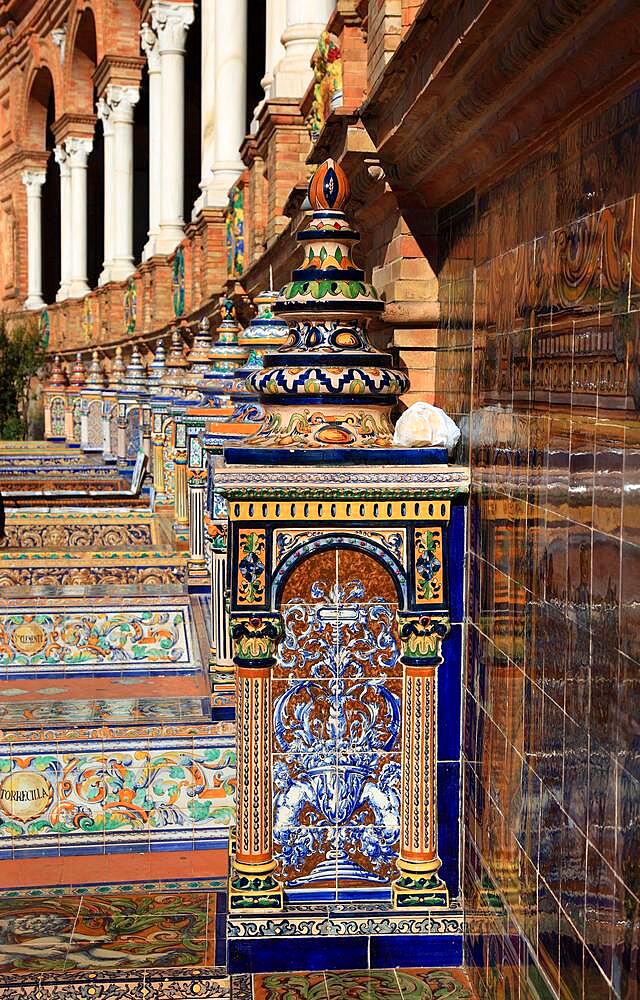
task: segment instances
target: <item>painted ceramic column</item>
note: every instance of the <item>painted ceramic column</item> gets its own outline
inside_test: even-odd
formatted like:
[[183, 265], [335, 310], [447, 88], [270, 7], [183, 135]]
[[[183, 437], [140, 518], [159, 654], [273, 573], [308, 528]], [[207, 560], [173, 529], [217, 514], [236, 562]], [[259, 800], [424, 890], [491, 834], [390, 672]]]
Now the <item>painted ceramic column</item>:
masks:
[[140, 31], [141, 45], [147, 58], [149, 97], [149, 222], [148, 239], [142, 253], [142, 259], [146, 260], [154, 255], [156, 242], [159, 233], [161, 194], [161, 168], [163, 152], [162, 139], [162, 93], [159, 49], [157, 36], [149, 24], [144, 23]]
[[212, 642], [215, 652], [215, 667], [216, 673], [232, 676], [234, 672], [233, 655], [233, 649], [230, 634], [229, 616], [226, 602], [227, 582], [227, 553], [226, 546], [219, 550], [212, 548], [211, 571], [212, 629]]
[[277, 645], [282, 635], [282, 623], [278, 615], [231, 619], [231, 629], [236, 667], [237, 780], [237, 814], [236, 847], [230, 884], [230, 909], [280, 909], [283, 905], [282, 888], [273, 875], [276, 864], [273, 854], [272, 813], [272, 713], [271, 674]]
[[189, 522], [187, 488], [187, 451], [179, 450], [174, 451], [174, 486], [175, 492], [174, 499], [175, 521], [175, 527], [179, 529], [188, 527]]
[[139, 99], [138, 88], [110, 85], [107, 90], [107, 101], [111, 109], [111, 116], [113, 124], [113, 174], [112, 185], [113, 201], [112, 224], [112, 251], [111, 280], [123, 281], [134, 271], [133, 248], [133, 131], [134, 109]]
[[306, 90], [313, 76], [310, 61], [320, 36], [335, 6], [335, 0], [286, 0], [286, 27], [282, 37], [284, 48], [284, 55], [275, 68], [270, 97], [301, 97]]
[[189, 562], [196, 570], [204, 568], [205, 561], [204, 554], [204, 517], [206, 485], [206, 471], [198, 470], [188, 470], [188, 508], [189, 530]]
[[189, 3], [165, 3], [159, 2], [151, 7], [152, 25], [157, 35], [160, 56], [162, 120], [161, 184], [159, 233], [156, 243], [156, 253], [170, 254], [184, 237], [183, 203], [184, 189], [183, 157], [184, 153], [184, 56], [187, 30], [194, 20], [194, 7]]
[[400, 907], [449, 906], [448, 889], [438, 874], [442, 862], [438, 855], [437, 832], [437, 670], [442, 660], [440, 653], [442, 641], [449, 631], [449, 620], [443, 616], [398, 613], [403, 673], [401, 767], [400, 849], [397, 864], [399, 876], [393, 884], [394, 904]]
[[99, 286], [111, 281], [112, 251], [112, 225], [114, 210], [113, 183], [113, 138], [114, 132], [112, 114], [112, 110], [108, 100], [103, 97], [97, 101], [97, 114], [103, 126], [104, 170], [103, 186], [104, 196], [104, 226], [103, 249], [104, 253], [103, 266], [99, 279]]
[[247, 25], [247, 0], [234, 0], [233, 4], [225, 0], [215, 0], [215, 73], [213, 122], [214, 130], [213, 142], [214, 158], [211, 177], [206, 181], [206, 198], [209, 205], [226, 206], [228, 199], [228, 191], [244, 168], [238, 152], [245, 136], [246, 92]]
[[286, 27], [286, 0], [266, 0], [265, 64], [265, 72], [261, 82], [264, 93], [264, 97], [254, 109], [251, 133], [257, 132], [259, 114], [264, 103], [269, 99], [272, 87], [274, 68], [284, 56], [284, 49], [281, 39]]
[[93, 144], [91, 139], [81, 138], [69, 138], [64, 141], [70, 162], [71, 230], [69, 235], [71, 262], [71, 271], [68, 297], [75, 298], [84, 296], [89, 290], [87, 274], [87, 160]]
[[65, 146], [62, 144], [54, 148], [54, 155], [60, 170], [60, 242], [61, 282], [56, 297], [57, 302], [68, 298], [68, 291], [71, 278], [71, 192], [70, 188], [71, 178], [69, 158]]
[[164, 467], [163, 457], [164, 445], [163, 437], [155, 436], [152, 439], [152, 467], [154, 492], [155, 498], [163, 497], [165, 488]]
[[43, 171], [27, 170], [22, 173], [21, 178], [22, 182], [25, 186], [27, 198], [27, 238], [28, 260], [28, 294], [23, 306], [27, 309], [39, 309], [45, 305], [42, 295], [42, 232], [41, 209], [42, 187], [47, 177]]

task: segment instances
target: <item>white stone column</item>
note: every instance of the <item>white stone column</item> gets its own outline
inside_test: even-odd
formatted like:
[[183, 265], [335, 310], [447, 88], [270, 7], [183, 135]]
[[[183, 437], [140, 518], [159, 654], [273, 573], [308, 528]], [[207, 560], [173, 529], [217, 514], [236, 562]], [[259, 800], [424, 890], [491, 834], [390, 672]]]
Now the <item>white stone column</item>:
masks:
[[184, 196], [184, 174], [183, 163], [184, 141], [184, 55], [187, 29], [194, 21], [194, 10], [192, 4], [157, 2], [151, 7], [152, 25], [158, 38], [161, 74], [162, 129], [160, 230], [156, 245], [156, 253], [170, 254], [182, 239], [184, 234], [183, 202]]
[[61, 283], [56, 296], [57, 302], [68, 298], [68, 291], [71, 278], [71, 193], [70, 189], [71, 179], [69, 156], [63, 144], [54, 147], [54, 155], [60, 171], [60, 240]]
[[81, 138], [66, 138], [65, 145], [69, 158], [71, 178], [70, 183], [71, 207], [70, 211], [71, 219], [70, 248], [71, 252], [71, 271], [68, 297], [75, 298], [84, 296], [89, 290], [87, 274], [87, 160], [93, 144], [91, 139]]
[[136, 87], [128, 86], [109, 85], [107, 89], [107, 101], [111, 109], [111, 116], [113, 124], [113, 176], [111, 185], [113, 200], [112, 225], [112, 251], [111, 280], [118, 281], [126, 280], [134, 270], [133, 247], [133, 133], [134, 109], [139, 99], [139, 92]]
[[275, 98], [286, 97], [302, 97], [312, 78], [310, 61], [321, 33], [325, 28], [328, 20], [335, 6], [335, 0], [286, 0], [286, 28], [282, 36], [282, 41], [285, 50], [284, 55], [274, 70], [270, 96]]
[[255, 108], [251, 125], [251, 133], [255, 134], [257, 130], [260, 111], [263, 105], [269, 98], [272, 89], [274, 69], [283, 57], [285, 51], [282, 42], [282, 36], [286, 28], [286, 0], [266, 0], [265, 64], [265, 72], [261, 82], [264, 93], [264, 97]]
[[215, 157], [214, 133], [215, 105], [215, 0], [201, 0], [200, 8], [201, 28], [201, 178], [199, 186], [201, 193], [194, 205], [192, 212], [192, 219], [196, 218], [200, 210], [207, 206], [207, 189], [211, 180]]
[[213, 122], [214, 130], [213, 143], [214, 159], [212, 172], [208, 178], [203, 175], [203, 180], [206, 184], [206, 204], [216, 206], [226, 206], [228, 199], [228, 191], [244, 168], [238, 152], [245, 136], [246, 102], [247, 23], [247, 0], [215, 0], [215, 76]]
[[114, 128], [110, 104], [103, 96], [97, 103], [97, 115], [102, 123], [104, 142], [104, 179], [103, 183], [104, 199], [104, 234], [103, 245], [104, 255], [103, 268], [99, 278], [99, 286], [111, 281], [111, 270], [113, 253], [112, 238], [112, 231], [114, 207], [113, 188], [113, 174], [114, 170], [113, 145]]
[[25, 186], [27, 198], [28, 293], [24, 305], [25, 309], [39, 309], [45, 305], [42, 295], [42, 230], [41, 207], [42, 187], [47, 176], [43, 171], [26, 170], [21, 175], [22, 182]]
[[[142, 259], [146, 260], [153, 257], [159, 232], [161, 195], [161, 164], [163, 152], [162, 137], [162, 93], [159, 46], [157, 36], [149, 24], [144, 23], [140, 31], [142, 48], [147, 58], [149, 93], [149, 158], [148, 169], [149, 191], [149, 222], [148, 239], [142, 253]], [[206, 4], [212, 0], [204, 0]]]

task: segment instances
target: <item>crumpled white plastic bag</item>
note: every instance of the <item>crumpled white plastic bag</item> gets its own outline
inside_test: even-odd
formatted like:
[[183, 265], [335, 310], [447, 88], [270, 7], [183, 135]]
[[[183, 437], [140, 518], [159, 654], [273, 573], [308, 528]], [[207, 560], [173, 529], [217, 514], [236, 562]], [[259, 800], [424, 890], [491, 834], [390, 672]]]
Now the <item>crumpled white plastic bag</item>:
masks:
[[396, 423], [393, 440], [393, 445], [399, 447], [445, 447], [450, 451], [454, 448], [460, 437], [461, 432], [453, 420], [441, 409], [425, 402], [418, 401], [410, 406], [401, 415]]

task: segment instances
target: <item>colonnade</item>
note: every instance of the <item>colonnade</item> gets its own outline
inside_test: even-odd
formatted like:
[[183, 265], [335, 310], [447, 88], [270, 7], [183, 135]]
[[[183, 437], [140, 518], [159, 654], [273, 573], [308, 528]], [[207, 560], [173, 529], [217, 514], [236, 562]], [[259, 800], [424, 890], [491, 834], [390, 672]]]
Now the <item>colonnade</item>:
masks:
[[[202, 57], [201, 78], [201, 193], [193, 208], [194, 219], [203, 208], [226, 206], [229, 189], [243, 168], [239, 152], [246, 130], [246, 100], [248, 0], [202, 0], [197, 10], [192, 3], [155, 0], [140, 30], [141, 48], [147, 62], [149, 96], [149, 229], [141, 260], [172, 253], [184, 236], [184, 106], [185, 50], [187, 34], [196, 16], [201, 18]], [[111, 79], [104, 83], [95, 108], [104, 136], [104, 261], [98, 284], [126, 280], [136, 267], [133, 244], [134, 193], [133, 156], [134, 124], [140, 86]], [[266, 0], [266, 21], [263, 87], [264, 98], [255, 110], [251, 130], [256, 132], [261, 107], [268, 98], [301, 98], [311, 78], [310, 59], [336, 0]], [[59, 137], [53, 152], [60, 171], [60, 242], [61, 278], [56, 300], [83, 297], [89, 290], [87, 260], [87, 162], [93, 146], [93, 127], [85, 123], [84, 130]], [[21, 175], [27, 193], [28, 261], [28, 288], [24, 308], [43, 308], [41, 202], [44, 171], [28, 170]]]

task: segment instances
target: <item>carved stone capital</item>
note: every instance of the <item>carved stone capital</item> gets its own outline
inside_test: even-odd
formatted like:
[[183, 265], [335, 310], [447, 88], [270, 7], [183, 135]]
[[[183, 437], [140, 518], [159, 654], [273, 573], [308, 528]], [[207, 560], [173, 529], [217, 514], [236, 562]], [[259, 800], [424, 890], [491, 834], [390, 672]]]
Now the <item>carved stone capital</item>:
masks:
[[64, 144], [68, 156], [69, 162], [71, 168], [77, 167], [86, 169], [88, 157], [93, 147], [93, 143], [91, 139], [74, 137], [70, 137], [64, 140]]
[[104, 100], [110, 110], [114, 123], [123, 122], [129, 123], [133, 122], [134, 108], [139, 100], [139, 90], [135, 87], [110, 84], [107, 88]]
[[149, 73], [160, 72], [160, 56], [158, 40], [158, 36], [149, 23], [144, 23], [140, 30], [141, 47], [147, 59]]
[[22, 172], [21, 177], [22, 182], [27, 189], [27, 194], [30, 196], [40, 196], [42, 186], [45, 182], [46, 176], [45, 172], [34, 170], [26, 170]]
[[166, 54], [170, 53], [183, 54], [185, 50], [186, 36], [188, 29], [194, 20], [194, 9], [192, 4], [155, 2], [151, 8], [152, 26], [157, 36], [160, 54]]

